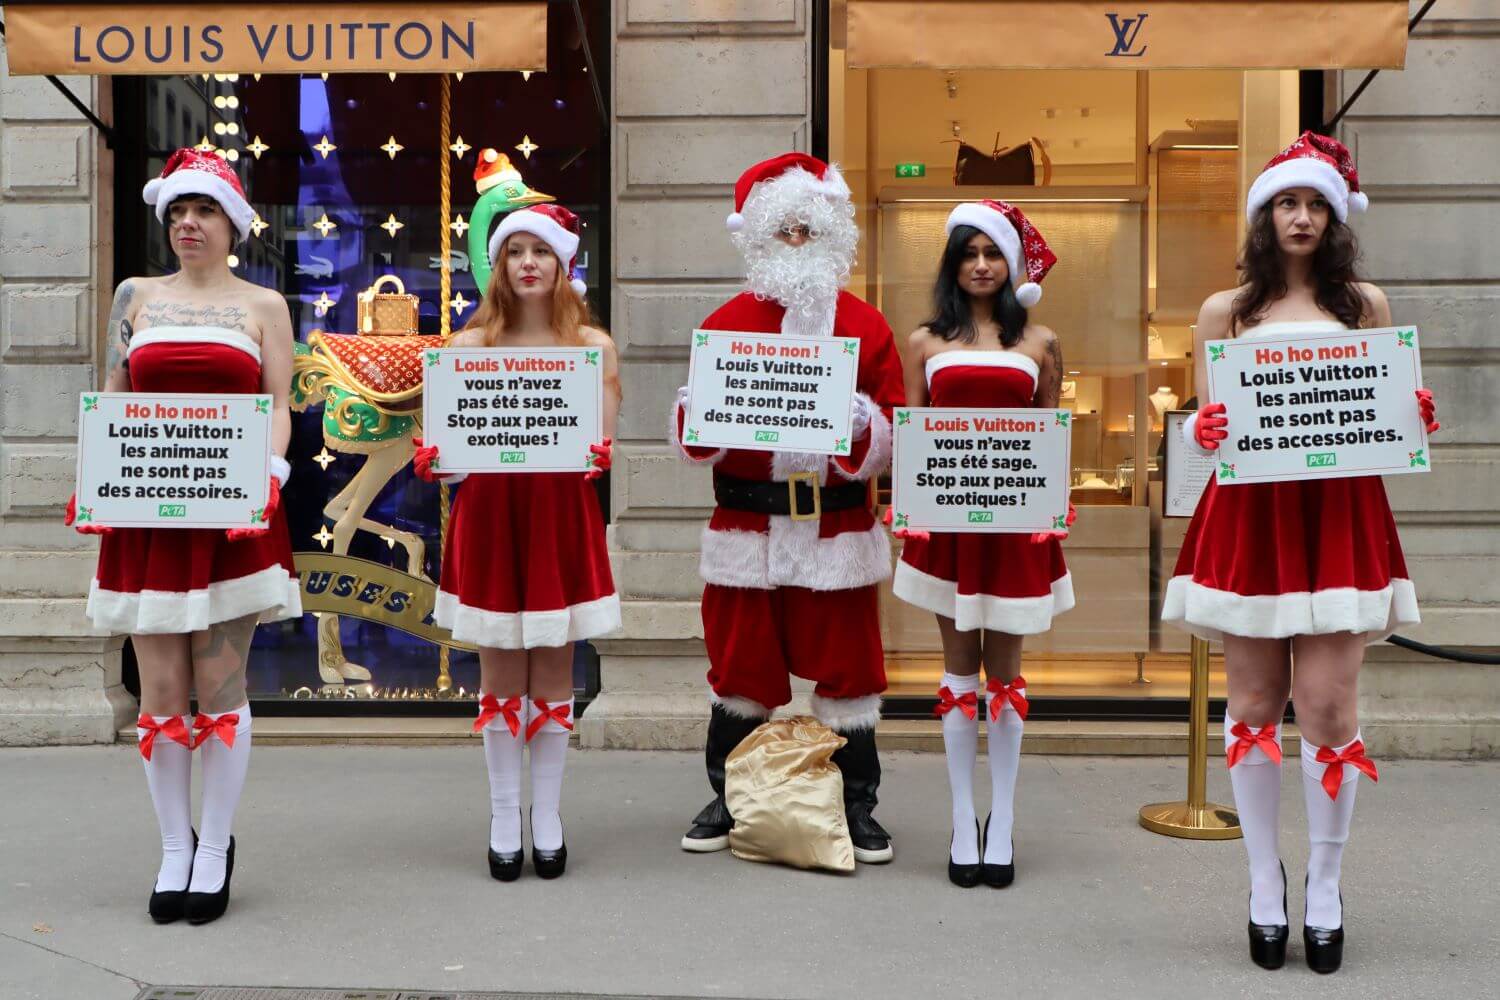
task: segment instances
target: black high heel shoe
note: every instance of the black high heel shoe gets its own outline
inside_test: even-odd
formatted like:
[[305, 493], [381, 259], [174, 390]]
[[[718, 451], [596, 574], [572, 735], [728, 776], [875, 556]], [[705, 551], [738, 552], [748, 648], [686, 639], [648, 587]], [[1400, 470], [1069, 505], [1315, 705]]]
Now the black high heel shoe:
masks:
[[[977, 864], [959, 864], [952, 859], [952, 843], [950, 838], [950, 854], [948, 864], [948, 877], [951, 883], [962, 888], [969, 888], [974, 887], [979, 883], [981, 866]], [[976, 835], [976, 842], [980, 840], [980, 831], [977, 817], [975, 821]]]
[[535, 844], [535, 836], [533, 831], [532, 863], [538, 877], [545, 879], [553, 879], [562, 875], [566, 869], [567, 857], [567, 850], [565, 842], [556, 850], [542, 850], [537, 848]]
[[[1012, 859], [1011, 863], [1001, 864], [981, 863], [981, 879], [988, 886], [995, 888], [1005, 888], [1013, 883], [1015, 872], [1013, 838], [1012, 840]], [[988, 830], [992, 813], [986, 819], [984, 827], [984, 840], [986, 844], [990, 838]]]
[[[188, 889], [166, 891], [153, 891], [148, 902], [148, 913], [156, 924], [168, 924], [185, 917], [185, 902]], [[195, 854], [197, 848], [198, 838], [194, 829], [193, 834], [193, 849]], [[191, 867], [190, 865], [189, 884], [191, 877]]]
[[[1328, 929], [1310, 927], [1304, 921], [1303, 938], [1307, 965], [1313, 971], [1320, 974], [1330, 974], [1339, 970], [1342, 960], [1344, 941], [1344, 928]], [[1342, 896], [1340, 891], [1340, 910], [1342, 916]], [[1304, 889], [1305, 894], [1307, 882], [1305, 878]]]
[[[515, 851], [500, 853], [489, 847], [487, 854], [490, 873], [492, 878], [504, 882], [511, 882], [518, 879], [522, 871], [524, 856], [524, 848], [519, 848]], [[519, 828], [520, 810], [517, 806]]]
[[[1252, 920], [1247, 924], [1250, 956], [1255, 964], [1269, 970], [1279, 969], [1284, 965], [1289, 934], [1289, 924], [1257, 924]], [[1286, 875], [1283, 863], [1282, 867], [1283, 885], [1283, 912], [1286, 912]]]
[[210, 893], [188, 891], [185, 900], [185, 914], [190, 924], [199, 925], [217, 920], [226, 912], [230, 896], [230, 884], [234, 866], [236, 840], [232, 835], [226, 855], [226, 866], [224, 883], [218, 891]]

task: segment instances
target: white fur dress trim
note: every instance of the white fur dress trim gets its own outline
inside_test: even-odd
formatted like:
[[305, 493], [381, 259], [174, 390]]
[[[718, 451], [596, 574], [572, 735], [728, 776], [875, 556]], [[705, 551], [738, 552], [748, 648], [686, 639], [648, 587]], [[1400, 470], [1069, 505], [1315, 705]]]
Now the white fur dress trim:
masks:
[[118, 635], [141, 634], [180, 634], [203, 630], [214, 624], [239, 618], [259, 611], [261, 623], [301, 617], [300, 581], [278, 563], [246, 576], [212, 583], [205, 588], [182, 592], [144, 590], [138, 593], [116, 592], [101, 588], [97, 579], [92, 582], [86, 608], [88, 617], [96, 628]]
[[614, 594], [560, 609], [544, 611], [496, 612], [461, 604], [457, 595], [439, 590], [432, 617], [437, 624], [450, 630], [454, 640], [488, 648], [521, 649], [562, 646], [572, 642], [599, 637], [621, 628], [621, 611], [618, 595]]
[[1273, 595], [1244, 595], [1203, 586], [1184, 574], [1170, 579], [1163, 602], [1162, 621], [1178, 626], [1202, 638], [1221, 641], [1225, 634], [1258, 638], [1274, 638], [1346, 632], [1364, 634], [1369, 645], [1383, 641], [1397, 629], [1421, 622], [1414, 586], [1409, 579], [1395, 578], [1379, 591], [1361, 591], [1351, 587]]
[[968, 631], [980, 629], [1016, 635], [1032, 635], [1049, 631], [1054, 617], [1073, 608], [1075, 604], [1070, 572], [1051, 582], [1051, 594], [1025, 598], [1013, 598], [982, 594], [959, 594], [956, 582], [928, 574], [903, 561], [897, 565], [893, 587], [894, 595], [910, 604], [954, 620], [957, 631]]

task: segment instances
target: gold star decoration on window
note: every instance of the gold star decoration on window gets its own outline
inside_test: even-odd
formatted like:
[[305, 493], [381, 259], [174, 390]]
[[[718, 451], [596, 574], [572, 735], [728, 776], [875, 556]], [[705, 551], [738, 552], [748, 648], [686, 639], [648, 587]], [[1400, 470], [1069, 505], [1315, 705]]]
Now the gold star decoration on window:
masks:
[[317, 533], [311, 536], [319, 542], [322, 547], [326, 549], [331, 541], [334, 539], [334, 535], [329, 531], [327, 525], [322, 525]]
[[246, 148], [258, 160], [263, 152], [268, 151], [271, 147], [264, 143], [258, 133]]
[[203, 153], [217, 152], [217, 148], [210, 138], [205, 134], [197, 145], [192, 148]]
[[394, 160], [397, 154], [404, 150], [404, 146], [398, 143], [394, 135], [391, 135], [386, 143], [379, 148], [387, 153], [390, 159]]
[[319, 465], [325, 472], [329, 465], [333, 464], [336, 460], [335, 456], [331, 454], [325, 446], [317, 455], [313, 456], [312, 460]]
[[325, 160], [331, 152], [338, 148], [329, 138], [325, 133], [322, 137], [319, 143], [315, 144], [312, 148], [318, 151]]
[[250, 227], [254, 236], [259, 238], [264, 230], [270, 225], [257, 213], [251, 223]]
[[392, 212], [386, 221], [379, 227], [386, 230], [391, 238], [395, 238], [399, 230], [403, 228], [405, 224], [397, 220]]
[[449, 145], [449, 149], [455, 154], [456, 158], [461, 160], [468, 151], [473, 148], [470, 144], [466, 143], [460, 133], [456, 138], [454, 142]]
[[315, 311], [316, 315], [321, 316], [325, 315], [330, 308], [337, 304], [335, 299], [330, 298], [326, 290], [320, 292], [318, 298], [314, 300]]
[[530, 140], [529, 135], [524, 135], [521, 143], [517, 144], [514, 148], [521, 152], [528, 161], [534, 151], [540, 148]]
[[331, 232], [337, 228], [337, 223], [329, 219], [325, 211], [318, 221], [314, 222], [311, 227], [318, 230], [323, 238], [327, 238]]
[[465, 221], [462, 213], [459, 213], [448, 227], [461, 239], [470, 227], [469, 223]]
[[458, 291], [449, 303], [455, 313], [460, 314], [473, 303], [465, 298], [461, 291]]

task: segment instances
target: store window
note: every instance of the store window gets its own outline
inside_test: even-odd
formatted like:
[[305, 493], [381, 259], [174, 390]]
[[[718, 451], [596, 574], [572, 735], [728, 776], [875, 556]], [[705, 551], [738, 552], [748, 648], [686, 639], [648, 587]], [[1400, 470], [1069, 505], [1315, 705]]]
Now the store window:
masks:
[[[1027, 638], [1025, 673], [1035, 695], [1091, 698], [1182, 698], [1186, 694], [1185, 635], [1159, 630], [1155, 614], [1184, 529], [1160, 516], [1163, 415], [1196, 405], [1192, 354], [1193, 324], [1207, 294], [1235, 285], [1244, 188], [1267, 158], [1298, 134], [1298, 72], [1222, 70], [1046, 70], [907, 68], [848, 69], [841, 24], [832, 24], [828, 49], [828, 153], [843, 169], [855, 196], [863, 240], [851, 290], [882, 310], [904, 352], [907, 336], [931, 314], [931, 288], [945, 241], [943, 222], [956, 203], [987, 197], [1015, 201], [1036, 224], [1060, 259], [1031, 318], [1059, 333], [1066, 369], [1061, 405], [1072, 411], [1072, 493], [1080, 521], [1066, 550], [1078, 603], [1046, 635]], [[885, 593], [882, 609], [893, 693], [929, 696], [941, 671], [941, 646], [933, 616]]]
[[[293, 395], [292, 478], [284, 494], [306, 605], [338, 606], [258, 629], [250, 664], [250, 695], [258, 702], [297, 700], [346, 703], [436, 702], [473, 697], [478, 685], [478, 660], [472, 651], [442, 647], [440, 630], [411, 611], [439, 578], [444, 503], [438, 487], [416, 479], [409, 466], [411, 436], [420, 434], [420, 370], [411, 363], [419, 347], [360, 325], [358, 298], [384, 277], [416, 299], [415, 336], [437, 338], [445, 311], [454, 331], [472, 318], [479, 302], [488, 230], [509, 210], [555, 198], [579, 214], [583, 229], [577, 264], [592, 306], [607, 326], [608, 124], [599, 102], [608, 92], [608, 11], [585, 4], [588, 54], [570, 8], [555, 4], [549, 12], [547, 72], [472, 73], [448, 76], [448, 140], [441, 139], [445, 79], [438, 74], [218, 75], [115, 79], [118, 105], [141, 120], [121, 124], [153, 142], [135, 168], [153, 177], [176, 145], [212, 146], [234, 165], [257, 214], [256, 235], [236, 249], [230, 265], [243, 278], [285, 294], [300, 354]], [[139, 212], [120, 212], [121, 272], [162, 275], [176, 267], [161, 226]], [[575, 686], [590, 688], [592, 651], [581, 645], [575, 658]], [[450, 210], [441, 211], [440, 177], [444, 159], [450, 168]], [[448, 294], [442, 293], [441, 235], [450, 236]], [[322, 338], [360, 333], [361, 341]]]

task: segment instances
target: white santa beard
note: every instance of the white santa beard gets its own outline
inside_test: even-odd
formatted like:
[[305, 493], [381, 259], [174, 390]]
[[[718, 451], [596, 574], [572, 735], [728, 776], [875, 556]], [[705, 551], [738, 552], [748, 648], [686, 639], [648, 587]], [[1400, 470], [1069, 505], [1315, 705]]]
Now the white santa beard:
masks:
[[744, 251], [747, 264], [747, 288], [759, 297], [776, 301], [787, 309], [782, 325], [782, 333], [806, 336], [831, 336], [838, 294], [847, 274], [847, 265], [840, 260], [836, 247], [827, 246], [816, 238], [796, 248], [773, 238], [766, 242], [746, 245]]

